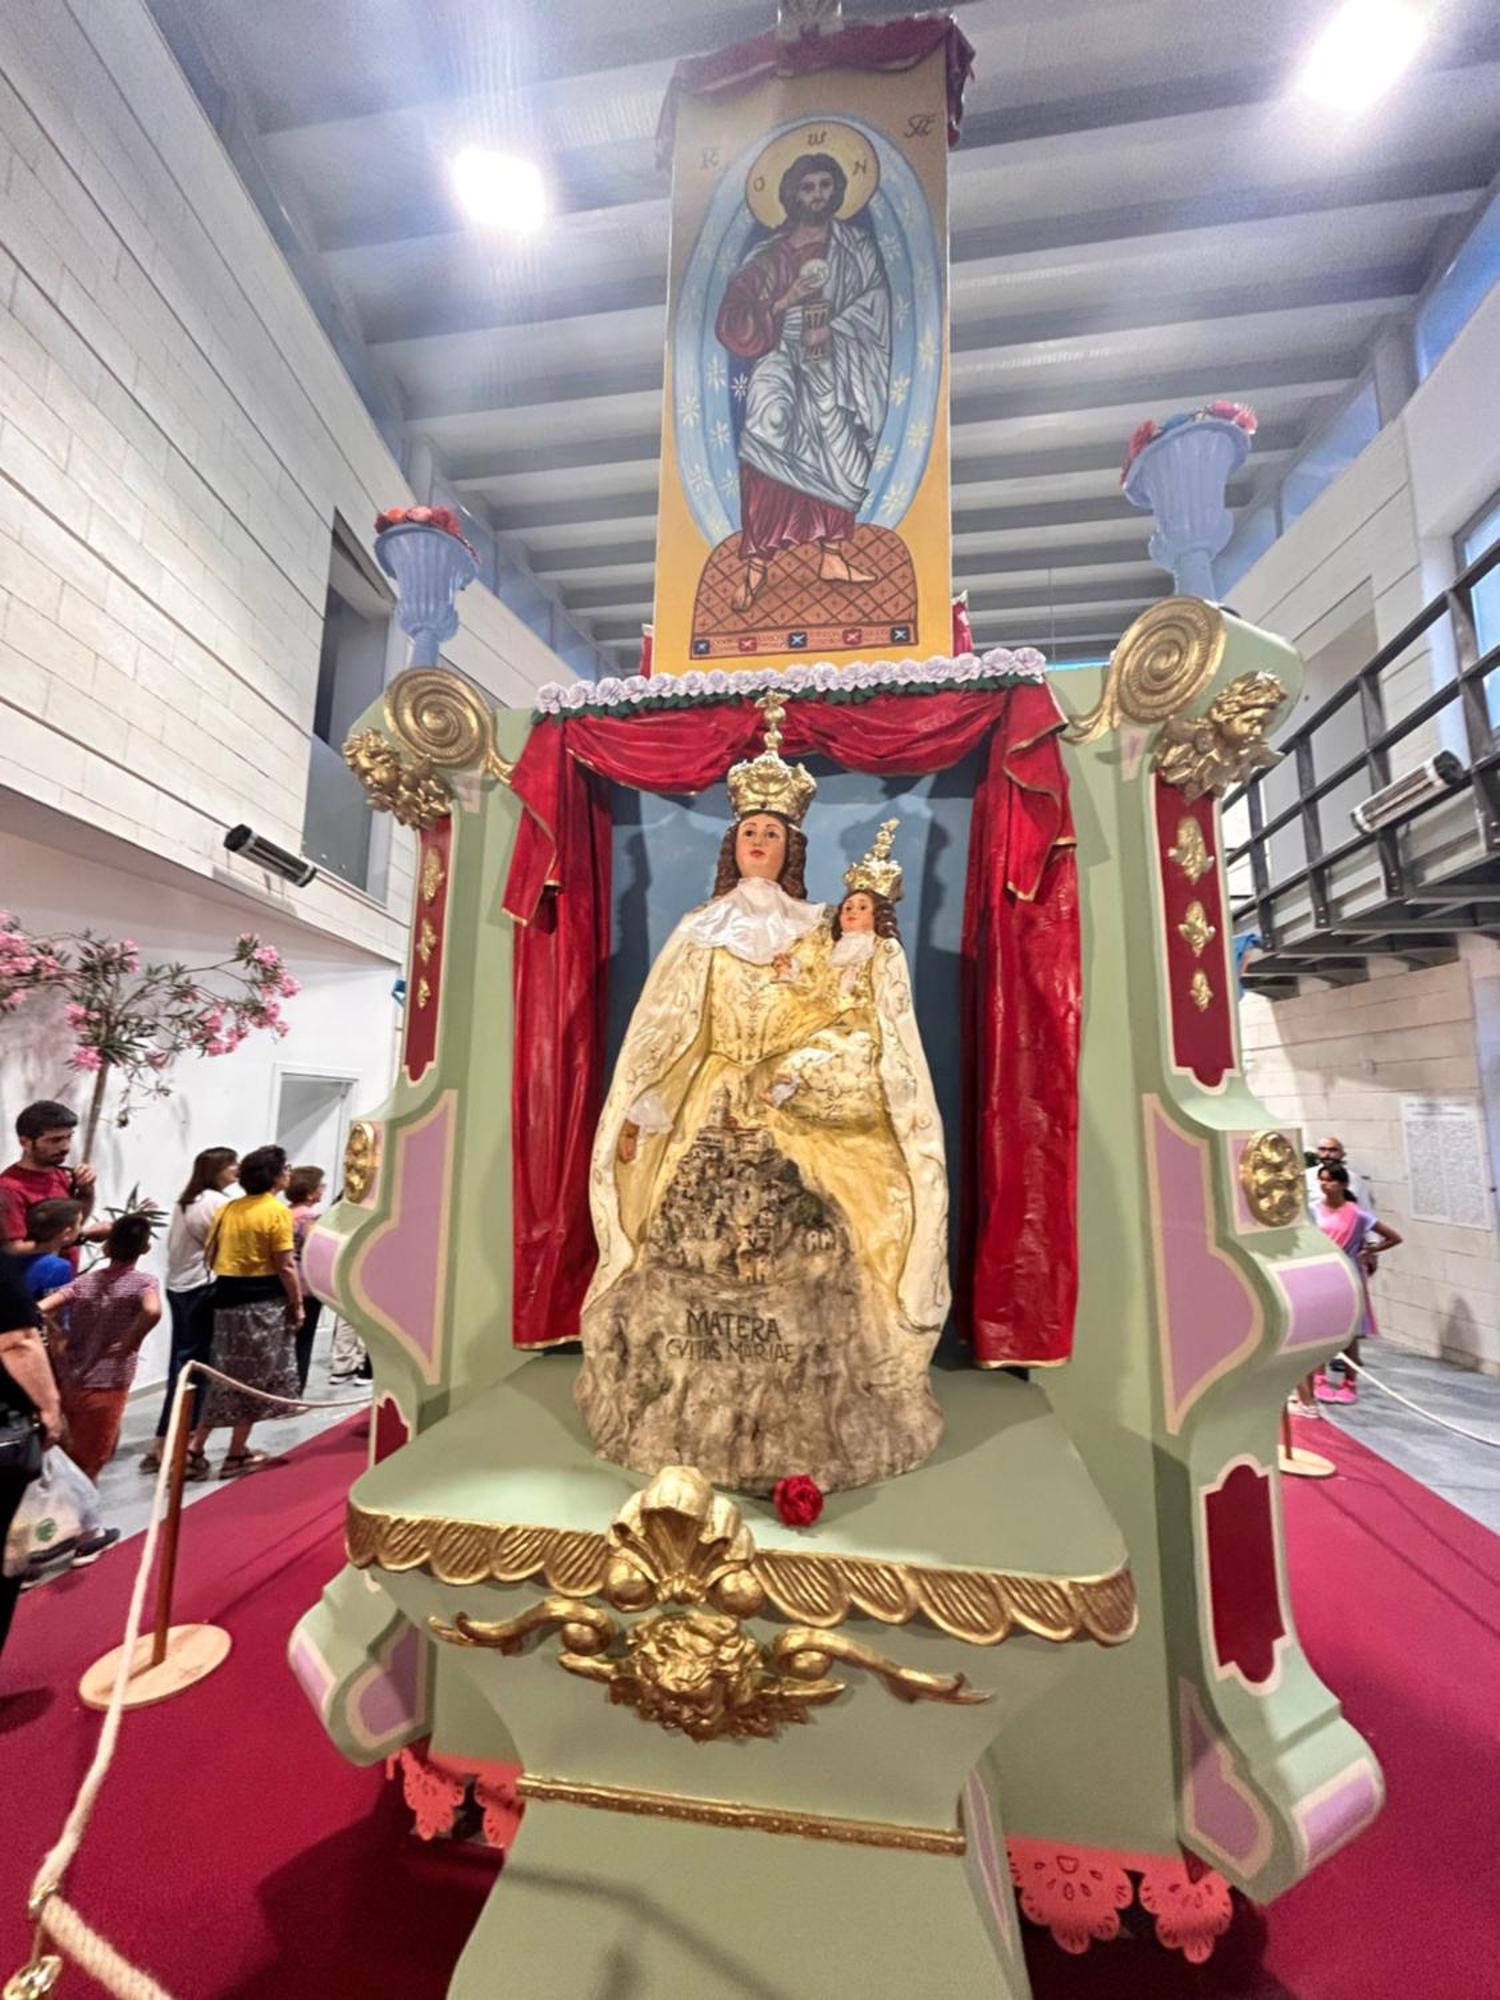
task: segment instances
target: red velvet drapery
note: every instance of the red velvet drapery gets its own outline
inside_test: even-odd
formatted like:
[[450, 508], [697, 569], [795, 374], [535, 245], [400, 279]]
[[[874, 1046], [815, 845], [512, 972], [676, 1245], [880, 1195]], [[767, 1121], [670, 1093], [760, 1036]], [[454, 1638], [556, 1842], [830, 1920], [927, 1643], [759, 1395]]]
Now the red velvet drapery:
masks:
[[[1045, 684], [885, 694], [854, 702], [795, 699], [785, 712], [783, 754], [824, 753], [853, 771], [916, 774], [944, 768], [988, 745], [973, 803], [963, 933], [964, 1154], [960, 1163], [959, 1310], [980, 1365], [1060, 1362], [1070, 1353], [1076, 1286], [1076, 1141], [1080, 972], [1076, 871], [1057, 705]], [[671, 794], [704, 790], [762, 744], [763, 717], [748, 700], [649, 713], [584, 712], [537, 722], [511, 783], [524, 808], [503, 905], [518, 922], [515, 967], [516, 1057], [513, 1085], [515, 1342], [529, 1348], [577, 1337], [581, 1305], [596, 1258], [588, 1202], [588, 1161], [604, 1090], [605, 1004], [609, 934], [611, 835], [605, 780]]]

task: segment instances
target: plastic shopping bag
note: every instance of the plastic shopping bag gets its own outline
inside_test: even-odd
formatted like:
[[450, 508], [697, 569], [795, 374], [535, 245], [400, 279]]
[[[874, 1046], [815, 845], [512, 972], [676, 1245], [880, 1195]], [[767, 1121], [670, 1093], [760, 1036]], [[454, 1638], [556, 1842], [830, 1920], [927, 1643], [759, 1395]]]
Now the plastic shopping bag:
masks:
[[78, 1542], [96, 1536], [103, 1524], [97, 1488], [60, 1447], [54, 1446], [45, 1451], [42, 1473], [25, 1489], [4, 1547], [4, 1574], [11, 1577], [23, 1574], [72, 1550]]

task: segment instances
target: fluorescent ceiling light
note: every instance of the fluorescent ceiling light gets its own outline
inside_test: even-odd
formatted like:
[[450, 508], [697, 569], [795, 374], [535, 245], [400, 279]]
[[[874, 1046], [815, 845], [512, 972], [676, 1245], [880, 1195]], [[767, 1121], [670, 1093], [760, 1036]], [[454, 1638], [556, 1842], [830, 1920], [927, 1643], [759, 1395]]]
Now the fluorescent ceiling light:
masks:
[[1345, 0], [1313, 45], [1297, 81], [1300, 92], [1327, 107], [1346, 112], [1360, 111], [1380, 97], [1411, 62], [1427, 33], [1427, 22], [1420, 9], [1404, 0]]
[[469, 218], [482, 226], [524, 235], [533, 232], [543, 223], [547, 210], [546, 188], [539, 168], [530, 160], [472, 146], [461, 151], [452, 161], [451, 176], [456, 197]]

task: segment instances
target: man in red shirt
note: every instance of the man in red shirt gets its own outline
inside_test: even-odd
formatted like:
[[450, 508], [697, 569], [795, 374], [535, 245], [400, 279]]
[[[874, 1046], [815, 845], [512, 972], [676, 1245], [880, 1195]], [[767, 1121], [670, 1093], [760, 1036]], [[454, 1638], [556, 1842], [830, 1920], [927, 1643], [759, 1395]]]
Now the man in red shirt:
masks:
[[[101, 1240], [108, 1232], [108, 1224], [88, 1224], [96, 1194], [94, 1170], [86, 1165], [70, 1169], [64, 1163], [71, 1148], [78, 1120], [72, 1109], [55, 1101], [41, 1100], [25, 1107], [15, 1122], [22, 1157], [0, 1172], [0, 1251], [22, 1256], [32, 1254], [37, 1246], [27, 1237], [26, 1213], [34, 1203], [52, 1199], [72, 1199], [84, 1205], [84, 1224], [79, 1241]], [[76, 1247], [69, 1254], [76, 1270], [78, 1255]]]

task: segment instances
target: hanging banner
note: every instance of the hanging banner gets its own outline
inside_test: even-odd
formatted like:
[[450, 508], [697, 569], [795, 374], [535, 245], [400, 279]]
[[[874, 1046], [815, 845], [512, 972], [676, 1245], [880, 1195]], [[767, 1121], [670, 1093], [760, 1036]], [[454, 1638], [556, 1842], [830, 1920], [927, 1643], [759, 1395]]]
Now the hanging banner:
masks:
[[[946, 655], [951, 643], [947, 262], [947, 148], [969, 51], [950, 23], [927, 21], [853, 29], [775, 54], [770, 38], [679, 71], [665, 124], [673, 154], [672, 237], [656, 572], [654, 673]], [[766, 50], [764, 61], [733, 61]]]

